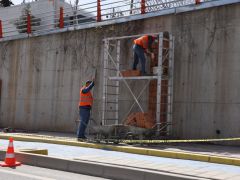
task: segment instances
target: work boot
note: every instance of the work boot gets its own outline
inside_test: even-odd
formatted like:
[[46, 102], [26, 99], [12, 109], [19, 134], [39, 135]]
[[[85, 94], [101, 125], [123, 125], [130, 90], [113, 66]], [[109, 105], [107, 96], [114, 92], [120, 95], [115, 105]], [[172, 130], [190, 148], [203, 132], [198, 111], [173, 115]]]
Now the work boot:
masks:
[[149, 74], [145, 72], [140, 74], [142, 75], [140, 76], [152, 76], [152, 74]]
[[81, 137], [79, 137], [78, 136], [77, 141], [86, 141], [87, 139], [87, 137], [85, 136]]

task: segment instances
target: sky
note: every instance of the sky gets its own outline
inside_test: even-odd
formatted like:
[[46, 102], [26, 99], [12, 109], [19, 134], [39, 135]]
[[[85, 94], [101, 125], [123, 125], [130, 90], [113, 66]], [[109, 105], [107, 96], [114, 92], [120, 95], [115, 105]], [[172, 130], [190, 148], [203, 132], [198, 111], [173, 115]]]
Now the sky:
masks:
[[[108, 14], [109, 13], [122, 11], [126, 10], [125, 11], [130, 9], [130, 1], [132, 0], [102, 0], [102, 8], [102, 14], [106, 16], [107, 18]], [[87, 11], [92, 12], [97, 10], [95, 5], [94, 4], [90, 4], [90, 5], [80, 7], [80, 9], [85, 9]], [[93, 2], [97, 2], [97, 0], [79, 0], [79, 5], [84, 4], [92, 3]], [[22, 0], [10, 0], [15, 4], [13, 5], [18, 5], [22, 3], [24, 1]], [[74, 4], [75, 0], [64, 0], [69, 3], [71, 1], [72, 3], [70, 4]], [[36, 1], [34, 0], [25, 0], [26, 4], [28, 2]], [[128, 12], [124, 12], [125, 15], [128, 15], [129, 11]], [[104, 4], [110, 4], [108, 3], [113, 3], [115, 4], [106, 5]], [[95, 7], [90, 9], [87, 7], [92, 7], [95, 6]], [[138, 0], [134, 0], [134, 2], [140, 1]], [[40, 1], [42, 0], [38, 0]], [[114, 10], [113, 8], [114, 6]], [[105, 12], [104, 10], [105, 8]]]
[[[129, 4], [131, 0], [102, 0], [102, 5], [110, 3], [115, 3], [113, 4], [104, 6], [104, 7], [101, 8], [103, 9], [117, 7], [117, 6], [121, 6], [125, 5], [123, 6], [125, 7], [115, 8], [115, 11], [119, 11], [120, 9], [123, 10], [130, 9], [130, 4]], [[92, 3], [93, 2], [97, 2], [97, 0], [79, 0], [79, 5], [84, 4]], [[10, 0], [12, 1], [14, 5], [18, 5], [22, 3], [24, 1], [22, 0]], [[70, 4], [74, 4], [75, 0], [64, 0], [69, 3], [69, 2], [73, 2]], [[25, 2], [31, 2], [36, 0], [25, 0]], [[82, 6], [84, 7], [83, 9], [88, 7], [90, 6]], [[86, 10], [88, 11], [92, 11], [93, 9], [92, 10], [88, 9]], [[93, 4], [89, 5], [91, 6], [91, 7], [95, 5]], [[139, 0], [134, 0], [134, 2], [135, 2]], [[108, 12], [111, 10], [107, 10]], [[118, 2], [116, 3], [113, 2]], [[42, 0], [38, 0], [40, 1]]]
[[[86, 4], [86, 3], [98, 1], [96, 0], [79, 0], [79, 4]], [[14, 4], [15, 5], [21, 4], [23, 1], [24, 0], [11, 0]], [[108, 0], [108, 2], [117, 2], [120, 0]], [[31, 2], [34, 0], [25, 0], [25, 2]], [[76, 0], [64, 0], [67, 2], [72, 1], [73, 2]], [[126, 2], [130, 2], [130, 0], [126, 0]]]
[[21, 4], [22, 0], [12, 0], [13, 4], [16, 5]]
[[[15, 5], [21, 4], [23, 1], [24, 0], [12, 0], [12, 1], [14, 4]], [[80, 4], [84, 4], [88, 2], [89, 2], [89, 1], [90, 0], [79, 0], [80, 2]], [[25, 0], [25, 2], [32, 2], [32, 0]], [[91, 2], [94, 0], [92, 0], [90, 1]]]

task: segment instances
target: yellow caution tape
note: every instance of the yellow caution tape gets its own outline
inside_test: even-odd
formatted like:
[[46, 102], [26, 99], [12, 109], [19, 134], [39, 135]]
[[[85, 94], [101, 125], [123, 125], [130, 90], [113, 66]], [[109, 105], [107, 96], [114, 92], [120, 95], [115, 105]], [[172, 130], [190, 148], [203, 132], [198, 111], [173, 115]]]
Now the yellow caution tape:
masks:
[[[113, 142], [117, 144], [119, 143], [132, 144], [151, 144], [170, 143], [188, 143], [207, 142], [211, 142], [230, 141], [240, 141], [240, 137], [235, 137], [237, 138], [228, 138], [210, 139], [192, 139], [174, 140], [133, 140], [115, 139], [90, 139], [86, 142], [96, 143], [94, 142], [100, 143], [105, 141], [106, 142]], [[3, 136], [23, 137], [27, 137], [25, 138], [31, 137], [31, 139], [37, 138], [41, 139], [50, 140], [63, 140], [67, 142], [73, 141], [74, 142], [76, 141], [75, 138], [63, 137], [53, 136], [41, 135], [37, 135], [20, 133], [16, 133], [13, 135], [14, 134], [2, 135], [1, 133], [0, 137]]]
[[184, 143], [205, 142], [211, 142], [228, 141], [240, 141], [240, 137], [238, 138], [230, 138], [214, 139], [196, 139], [174, 140], [122, 140], [119, 142], [130, 144], [130, 143], [132, 144], [136, 143], [145, 144], [150, 144], [167, 143]]

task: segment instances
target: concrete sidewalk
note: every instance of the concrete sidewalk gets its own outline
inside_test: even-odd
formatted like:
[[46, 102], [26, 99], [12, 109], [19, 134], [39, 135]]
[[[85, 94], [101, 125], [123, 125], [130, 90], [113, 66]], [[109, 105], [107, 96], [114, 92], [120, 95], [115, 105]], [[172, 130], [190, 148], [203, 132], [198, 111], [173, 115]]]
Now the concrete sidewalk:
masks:
[[[114, 165], [96, 162], [83, 161], [79, 160], [71, 160], [40, 155], [36, 155], [32, 154], [16, 152], [16, 159], [24, 164], [39, 167], [41, 167], [75, 173], [79, 174], [83, 174], [92, 176], [112, 179], [117, 180], [157, 180], [161, 179], [168, 180], [206, 180], [209, 178], [203, 178], [197, 177], [190, 175], [183, 175], [179, 174], [153, 170], [143, 169], [137, 168], [118, 165]], [[0, 150], [0, 160], [3, 160], [5, 152]], [[234, 173], [231, 177], [237, 177]], [[2, 169], [0, 166], [0, 172]]]
[[[178, 159], [157, 157], [119, 152], [111, 151], [100, 149], [88, 148], [64, 145], [42, 143], [36, 142], [26, 142], [14, 141], [14, 145], [15, 149], [24, 148], [48, 148], [49, 152], [49, 156], [44, 156], [30, 155], [26, 157], [26, 153], [17, 153], [18, 160], [31, 165], [43, 167], [82, 173], [95, 176], [99, 176], [107, 178], [111, 178], [122, 177], [123, 180], [127, 178], [123, 175], [130, 173], [129, 179], [142, 179], [137, 176], [143, 175], [146, 179], [156, 173], [156, 178], [151, 179], [159, 179], [158, 176], [165, 177], [171, 177], [171, 179], [179, 179], [180, 177], [184, 179], [213, 179], [217, 180], [224, 179], [235, 180], [240, 179], [240, 167], [236, 166], [217, 164], [212, 163]], [[0, 140], [1, 146], [0, 151], [6, 149], [8, 144], [8, 140]], [[4, 157], [4, 153], [2, 153], [2, 160]], [[95, 171], [93, 167], [97, 167]]]
[[[49, 156], [45, 156], [25, 153], [16, 153], [17, 160], [24, 164], [72, 172], [108, 178], [119, 179], [144, 179], [149, 180], [149, 176], [152, 179], [159, 179], [159, 177], [163, 177], [163, 179], [212, 179], [216, 180], [227, 179], [231, 180], [240, 178], [240, 167], [236, 166], [218, 164], [196, 161], [167, 158], [133, 154], [89, 148], [77, 147], [72, 146], [51, 144], [34, 142], [26, 142], [14, 141], [14, 147], [16, 151], [20, 148], [32, 148], [36, 147], [41, 148], [48, 148], [49, 152]], [[7, 148], [8, 144], [8, 140], [1, 140], [0, 157], [2, 161], [5, 156], [5, 152], [1, 150]]]
[[[19, 166], [16, 168], [0, 168], [0, 179], [3, 180], [111, 180], [105, 178], [90, 176], [83, 175], [78, 173], [74, 173], [65, 171], [56, 170], [45, 168], [38, 167], [34, 166], [31, 166], [23, 164], [24, 165]], [[1, 164], [1, 160], [0, 162]]]
[[178, 143], [170, 144], [163, 144], [152, 146], [142, 147], [144, 146], [134, 146], [118, 145], [118, 146], [102, 144], [97, 144], [78, 142], [76, 141], [75, 134], [58, 133], [44, 132], [37, 133], [28, 134], [24, 133], [0, 133], [0, 139], [8, 139], [11, 135], [16, 140], [30, 141], [35, 142], [41, 142], [57, 144], [70, 145], [84, 147], [96, 148], [101, 149], [106, 149], [116, 151], [140, 154], [174, 158], [195, 160], [209, 162], [234, 165], [240, 165], [240, 147], [224, 146], [219, 145], [201, 144], [195, 144], [191, 143], [187, 144], [176, 144]]

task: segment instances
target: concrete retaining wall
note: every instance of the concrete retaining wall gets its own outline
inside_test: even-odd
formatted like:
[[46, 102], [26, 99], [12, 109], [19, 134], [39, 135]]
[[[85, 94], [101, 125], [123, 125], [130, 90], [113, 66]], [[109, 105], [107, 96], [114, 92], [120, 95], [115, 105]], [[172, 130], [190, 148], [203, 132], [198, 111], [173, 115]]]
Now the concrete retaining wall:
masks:
[[[91, 77], [95, 68], [97, 68], [97, 77], [94, 92], [95, 103], [93, 110], [93, 118], [99, 122], [101, 117], [102, 79], [102, 62], [103, 56], [102, 39], [106, 37], [167, 31], [175, 35], [175, 52], [174, 83], [173, 134], [180, 138], [233, 137], [239, 136], [240, 130], [238, 123], [240, 115], [240, 98], [239, 93], [240, 83], [239, 79], [240, 73], [239, 49], [240, 45], [240, 3], [202, 10], [156, 17], [106, 26], [25, 39], [9, 41], [0, 43], [0, 76], [2, 83], [0, 127], [9, 126], [32, 129], [70, 132], [76, 130], [75, 121], [78, 117], [78, 107], [79, 90], [81, 83]], [[130, 67], [132, 62], [131, 41], [124, 42], [123, 50], [124, 67]], [[131, 98], [127, 90], [121, 98], [122, 118], [129, 107], [131, 101], [125, 101]], [[139, 91], [139, 83], [131, 82], [132, 87]]]

